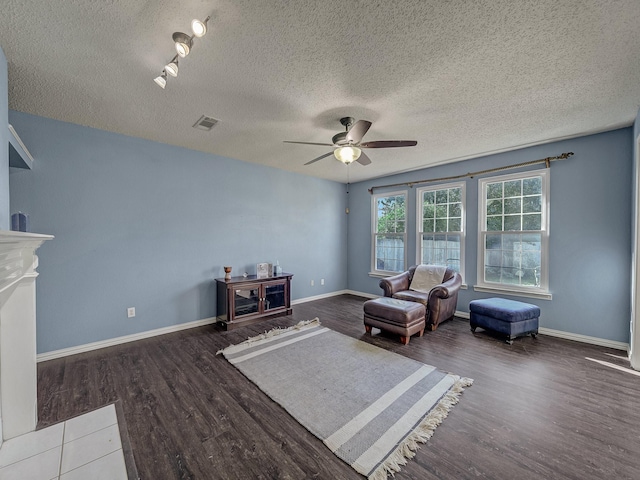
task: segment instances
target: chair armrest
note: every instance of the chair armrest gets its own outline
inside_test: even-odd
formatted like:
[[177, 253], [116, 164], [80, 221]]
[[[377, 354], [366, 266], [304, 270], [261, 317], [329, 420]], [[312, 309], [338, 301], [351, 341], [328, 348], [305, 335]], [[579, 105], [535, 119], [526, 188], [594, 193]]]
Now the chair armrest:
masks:
[[409, 272], [403, 272], [403, 273], [393, 276], [381, 279], [379, 285], [383, 290], [385, 297], [391, 297], [395, 293], [409, 289]]
[[439, 298], [444, 299], [448, 298], [459, 290], [462, 284], [462, 278], [460, 274], [456, 273], [454, 276], [447, 281], [437, 286], [432, 289], [429, 296], [434, 296]]

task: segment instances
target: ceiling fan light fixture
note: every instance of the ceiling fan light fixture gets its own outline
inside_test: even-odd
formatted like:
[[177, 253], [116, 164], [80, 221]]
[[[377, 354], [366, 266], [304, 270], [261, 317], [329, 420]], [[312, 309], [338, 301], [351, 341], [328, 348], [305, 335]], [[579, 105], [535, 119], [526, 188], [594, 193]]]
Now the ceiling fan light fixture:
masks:
[[176, 51], [181, 58], [185, 58], [189, 53], [192, 46], [192, 38], [184, 33], [180, 32], [176, 32], [172, 35], [175, 45]]
[[192, 30], [194, 35], [199, 38], [203, 37], [206, 34], [207, 30], [207, 23], [210, 18], [210, 16], [209, 16], [203, 21], [201, 21], [197, 19], [192, 20], [191, 25]]
[[346, 146], [337, 148], [334, 152], [334, 155], [336, 159], [347, 165], [355, 161], [360, 157], [361, 153], [361, 149], [354, 146]]
[[166, 72], [162, 71], [164, 72], [159, 76], [154, 79], [154, 82], [163, 89], [165, 88], [166, 84], [167, 75]]
[[172, 76], [173, 77], [177, 77], [179, 69], [178, 66], [178, 56], [175, 56], [170, 63], [166, 65], [164, 69], [166, 73]]

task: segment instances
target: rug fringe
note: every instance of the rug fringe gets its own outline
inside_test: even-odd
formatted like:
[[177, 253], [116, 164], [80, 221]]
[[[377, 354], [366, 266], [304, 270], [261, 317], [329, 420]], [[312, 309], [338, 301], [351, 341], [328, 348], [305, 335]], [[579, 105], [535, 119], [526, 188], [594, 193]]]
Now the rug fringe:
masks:
[[320, 326], [320, 321], [317, 316], [313, 319], [299, 322], [298, 324], [288, 327], [277, 327], [271, 330], [255, 336], [254, 337], [250, 337], [246, 340], [236, 345], [230, 345], [216, 352], [216, 355], [223, 353], [228, 348], [241, 345], [246, 345], [248, 346], [260, 340], [262, 340], [294, 330], [299, 330], [306, 327], [311, 327]]
[[414, 457], [416, 451], [422, 443], [426, 443], [431, 437], [436, 429], [448, 415], [449, 411], [459, 402], [459, 398], [465, 387], [470, 387], [473, 383], [473, 379], [453, 375], [456, 379], [453, 385], [437, 404], [422, 421], [387, 458], [368, 478], [370, 480], [386, 480], [390, 473], [392, 477], [397, 472], [401, 471], [401, 467], [407, 464], [407, 460]]

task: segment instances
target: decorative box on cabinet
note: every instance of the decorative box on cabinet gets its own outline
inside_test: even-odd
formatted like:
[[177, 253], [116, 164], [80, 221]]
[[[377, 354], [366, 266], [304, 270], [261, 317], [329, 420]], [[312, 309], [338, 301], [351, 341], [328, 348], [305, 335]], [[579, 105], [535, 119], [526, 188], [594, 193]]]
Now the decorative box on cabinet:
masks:
[[292, 313], [290, 298], [290, 285], [293, 274], [289, 273], [282, 273], [281, 275], [264, 278], [259, 278], [255, 275], [232, 277], [228, 280], [221, 278], [216, 278], [217, 288], [217, 319], [219, 324], [227, 330], [258, 322], [265, 318], [278, 315], [288, 315]]

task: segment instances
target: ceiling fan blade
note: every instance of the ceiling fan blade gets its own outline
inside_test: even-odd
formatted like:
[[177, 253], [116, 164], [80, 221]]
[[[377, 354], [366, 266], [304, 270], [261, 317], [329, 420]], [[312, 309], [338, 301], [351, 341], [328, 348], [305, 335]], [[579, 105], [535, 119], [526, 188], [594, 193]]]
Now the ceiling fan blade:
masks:
[[316, 158], [304, 164], [304, 165], [308, 165], [316, 162], [320, 160], [329, 156], [333, 155], [333, 151], [328, 153], [327, 153]]
[[401, 140], [381, 140], [379, 141], [375, 141], [365, 142], [358, 145], [358, 147], [365, 148], [381, 148], [402, 147], [417, 146], [417, 141]]
[[370, 158], [363, 152], [362, 151], [359, 157], [356, 161], [357, 162], [364, 166], [371, 164], [371, 162]]
[[369, 129], [372, 123], [368, 121], [364, 120], [359, 120], [351, 127], [347, 133], [346, 137], [346, 141], [350, 143], [359, 143], [362, 139]]
[[333, 144], [323, 143], [303, 142], [293, 141], [283, 141], [283, 143], [299, 144], [310, 145], [327, 146], [332, 147], [330, 146], [335, 146]]

